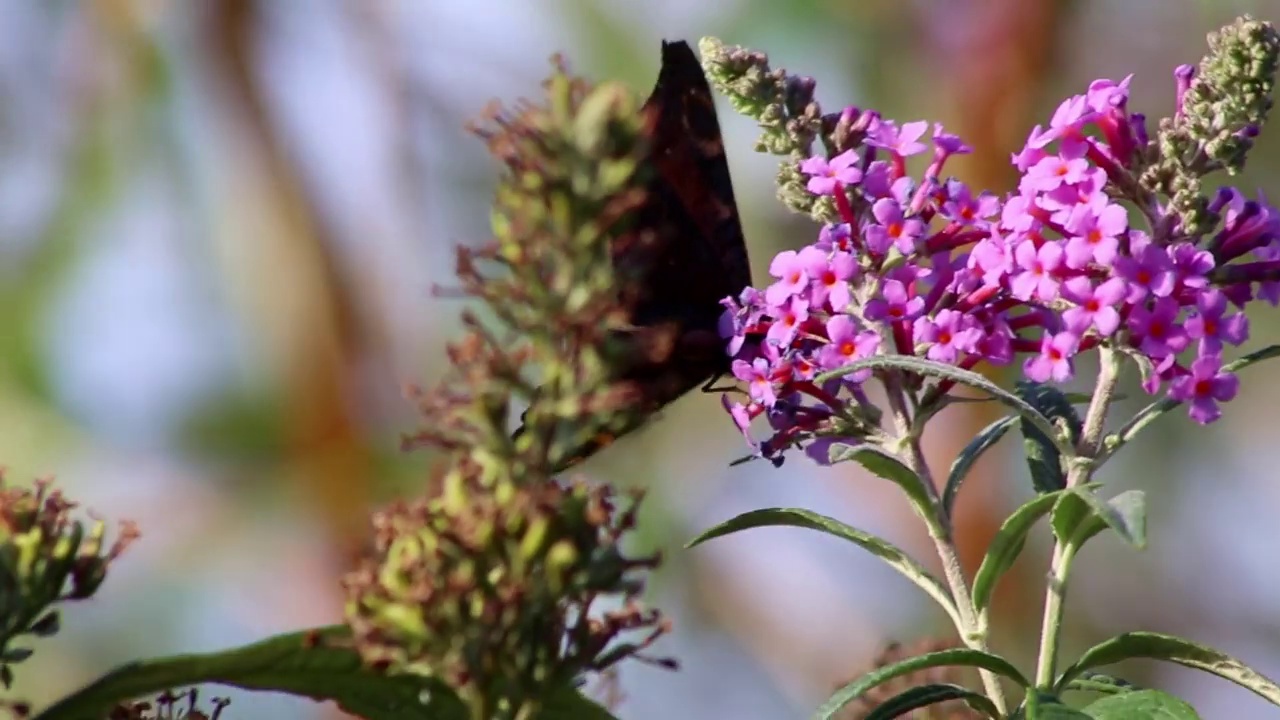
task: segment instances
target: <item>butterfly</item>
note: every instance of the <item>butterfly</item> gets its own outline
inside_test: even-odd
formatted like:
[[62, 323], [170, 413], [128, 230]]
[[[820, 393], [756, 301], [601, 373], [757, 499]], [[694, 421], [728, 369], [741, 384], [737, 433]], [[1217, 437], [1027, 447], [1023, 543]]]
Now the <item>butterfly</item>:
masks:
[[723, 298], [736, 297], [751, 283], [751, 271], [711, 90], [696, 55], [686, 41], [663, 42], [660, 75], [642, 110], [650, 133], [649, 163], [652, 171], [644, 202], [636, 212], [636, 224], [649, 240], [636, 245], [617, 240], [611, 248], [615, 268], [641, 268], [632, 292], [625, 297], [637, 357], [612, 380], [629, 384], [639, 396], [638, 421], [611, 433], [590, 438], [563, 454], [555, 469], [562, 470], [581, 461], [644, 422], [646, 418], [701, 384], [705, 390], [731, 367], [719, 329]]

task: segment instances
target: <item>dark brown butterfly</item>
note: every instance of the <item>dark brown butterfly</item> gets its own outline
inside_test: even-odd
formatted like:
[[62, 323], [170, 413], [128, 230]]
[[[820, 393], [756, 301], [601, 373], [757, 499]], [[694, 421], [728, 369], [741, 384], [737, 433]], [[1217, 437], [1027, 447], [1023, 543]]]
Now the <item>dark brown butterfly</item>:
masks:
[[[631, 384], [639, 393], [643, 419], [701, 384], [709, 383], [729, 369], [729, 359], [718, 329], [723, 297], [738, 296], [752, 278], [712, 93], [696, 56], [686, 41], [663, 42], [661, 72], [643, 109], [652, 132], [650, 161], [654, 173], [636, 220], [640, 230], [649, 233], [649, 241], [634, 246], [615, 243], [612, 254], [615, 265], [637, 263], [644, 269], [627, 301], [637, 346], [644, 345], [647, 357], [628, 366], [615, 380]], [[567, 455], [560, 469], [580, 462], [634, 426], [610, 436], [595, 437]]]

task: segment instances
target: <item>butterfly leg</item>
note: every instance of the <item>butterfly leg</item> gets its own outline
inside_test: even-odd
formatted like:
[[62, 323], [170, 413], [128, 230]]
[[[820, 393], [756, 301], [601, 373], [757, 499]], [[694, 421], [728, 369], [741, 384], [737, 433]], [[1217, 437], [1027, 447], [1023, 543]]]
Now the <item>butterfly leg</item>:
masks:
[[736, 391], [741, 389], [736, 385], [726, 385], [718, 387], [714, 384], [723, 377], [725, 373], [719, 373], [709, 378], [700, 388], [701, 392], [706, 393], [715, 393], [719, 394]]

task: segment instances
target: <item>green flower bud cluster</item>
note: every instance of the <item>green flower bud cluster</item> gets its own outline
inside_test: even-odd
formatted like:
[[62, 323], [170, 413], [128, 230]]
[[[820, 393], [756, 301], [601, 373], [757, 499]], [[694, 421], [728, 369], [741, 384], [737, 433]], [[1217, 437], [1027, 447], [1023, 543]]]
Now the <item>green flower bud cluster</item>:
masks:
[[28, 658], [33, 651], [28, 647], [14, 644], [24, 636], [47, 637], [58, 632], [60, 625], [59, 602], [84, 600], [94, 594], [105, 578], [108, 566], [139, 534], [133, 523], [124, 523], [118, 537], [110, 547], [105, 547], [106, 524], [98, 520], [88, 526], [71, 516], [76, 505], [69, 501], [46, 480], [37, 481], [33, 488], [11, 486], [0, 476], [0, 680], [6, 688], [12, 684], [14, 665]]
[[813, 141], [821, 139], [829, 155], [836, 154], [854, 145], [859, 138], [850, 138], [846, 128], [840, 133], [841, 118], [840, 114], [824, 116], [815, 97], [816, 83], [809, 77], [789, 74], [783, 69], [770, 69], [767, 55], [735, 46], [727, 46], [713, 36], [700, 39], [699, 49], [705, 71], [712, 86], [727, 97], [736, 111], [756, 121], [762, 130], [754, 149], [759, 152], [782, 156], [777, 175], [778, 195], [786, 207], [820, 222], [834, 221], [839, 215], [831, 197], [818, 197], [806, 190], [806, 177], [799, 172], [799, 163], [812, 155]]
[[1273, 25], [1245, 16], [1209, 35], [1210, 51], [1195, 70], [1180, 100], [1178, 111], [1173, 117], [1162, 120], [1153, 144], [1157, 160], [1142, 176], [1141, 186], [1171, 198], [1171, 206], [1180, 218], [1183, 232], [1189, 235], [1200, 235], [1212, 229], [1220, 219], [1210, 210], [1210, 203], [1202, 188], [1201, 178], [1220, 169], [1234, 175], [1244, 167], [1246, 158], [1271, 109], [1277, 69], [1280, 65], [1280, 37]]
[[[611, 489], [578, 483], [488, 484], [478, 467], [463, 465], [446, 471], [442, 492], [432, 499], [398, 503], [375, 515], [376, 555], [346, 577], [347, 615], [357, 648], [368, 664], [388, 671], [440, 678], [452, 686], [480, 718], [529, 718], [549, 689], [566, 687], [585, 671], [599, 671], [644, 646], [665, 630], [658, 613], [640, 609], [635, 600], [643, 585], [632, 574], [656, 566], [657, 558], [624, 558], [618, 542], [634, 524], [635, 504], [621, 510]], [[646, 628], [650, 636], [643, 642], [612, 653], [609, 648], [621, 633]], [[623, 607], [598, 615], [600, 601], [617, 606]]]

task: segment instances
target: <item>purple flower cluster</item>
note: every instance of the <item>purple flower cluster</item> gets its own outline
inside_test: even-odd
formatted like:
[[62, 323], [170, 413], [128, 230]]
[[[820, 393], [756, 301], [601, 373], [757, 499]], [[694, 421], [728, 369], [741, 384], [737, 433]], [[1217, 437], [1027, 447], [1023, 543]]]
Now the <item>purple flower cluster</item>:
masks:
[[[932, 156], [919, 182], [906, 173], [906, 158], [927, 152], [925, 121], [899, 126], [872, 113], [849, 109], [867, 138], [861, 146], [831, 158], [813, 157], [800, 164], [811, 194], [832, 197], [844, 222], [825, 226], [812, 246], [778, 254], [769, 268], [775, 283], [726, 300], [722, 332], [730, 341], [734, 375], [748, 385], [749, 402], [725, 404], [745, 435], [753, 419], [766, 414], [776, 434], [757, 449], [770, 458], [807, 437], [846, 403], [866, 403], [860, 388], [869, 372], [816, 384], [818, 374], [878, 354], [915, 355], [969, 369], [982, 362], [1004, 366], [1020, 358], [1025, 377], [1040, 382], [1072, 380], [1076, 356], [1101, 345], [1114, 347], [1147, 367], [1144, 390], [1188, 402], [1192, 419], [1211, 423], [1238, 389], [1237, 377], [1222, 370], [1222, 349], [1248, 339], [1248, 322], [1240, 309], [1256, 297], [1277, 304], [1280, 293], [1280, 213], [1261, 198], [1252, 201], [1233, 189], [1220, 190], [1209, 206], [1222, 220], [1216, 232], [1199, 237], [1180, 232], [1177, 220], [1136, 183], [1148, 142], [1144, 116], [1127, 112], [1129, 78], [1119, 83], [1100, 79], [1058, 107], [1047, 128], [1037, 126], [1013, 161], [1021, 174], [1020, 186], [1002, 200], [940, 175], [947, 158], [972, 150], [936, 124], [932, 129]], [[1145, 218], [1148, 232], [1131, 225], [1131, 217]]]

